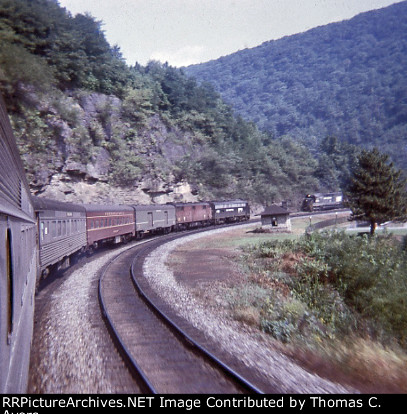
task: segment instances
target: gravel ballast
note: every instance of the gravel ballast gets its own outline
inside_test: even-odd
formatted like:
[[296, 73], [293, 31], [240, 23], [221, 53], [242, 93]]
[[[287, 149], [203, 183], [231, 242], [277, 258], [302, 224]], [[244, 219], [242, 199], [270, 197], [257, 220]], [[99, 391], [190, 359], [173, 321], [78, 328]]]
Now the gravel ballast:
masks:
[[[172, 270], [168, 265], [168, 259], [171, 252], [183, 244], [191, 242], [203, 237], [207, 237], [209, 232], [192, 235], [167, 243], [152, 252], [145, 261], [143, 269], [144, 274], [155, 291], [176, 311], [196, 328], [202, 331], [226, 351], [232, 353], [247, 366], [251, 367], [264, 377], [281, 393], [353, 393], [357, 391], [322, 378], [305, 370], [275, 349], [265, 335], [260, 337], [258, 333], [252, 333], [243, 329], [240, 323], [224, 317], [221, 313], [215, 312], [191, 293], [189, 289], [177, 281]], [[212, 230], [210, 234], [216, 234], [229, 229]]]

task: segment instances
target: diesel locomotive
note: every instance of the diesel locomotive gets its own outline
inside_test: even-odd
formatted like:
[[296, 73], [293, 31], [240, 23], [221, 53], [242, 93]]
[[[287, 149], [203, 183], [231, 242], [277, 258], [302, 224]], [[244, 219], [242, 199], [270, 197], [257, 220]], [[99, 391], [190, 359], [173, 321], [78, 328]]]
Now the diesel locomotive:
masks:
[[302, 201], [301, 210], [309, 212], [315, 211], [319, 211], [335, 209], [344, 207], [344, 198], [342, 192], [331, 192], [327, 193], [323, 193], [307, 194]]

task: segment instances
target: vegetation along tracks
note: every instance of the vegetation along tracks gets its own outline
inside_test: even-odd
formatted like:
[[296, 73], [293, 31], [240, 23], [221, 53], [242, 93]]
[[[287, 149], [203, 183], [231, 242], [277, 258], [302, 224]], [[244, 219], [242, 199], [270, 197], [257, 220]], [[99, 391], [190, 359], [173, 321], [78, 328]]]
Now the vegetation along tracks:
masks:
[[[261, 393], [261, 391], [209, 352], [184, 331], [178, 324], [169, 318], [159, 302], [153, 303], [148, 291], [148, 287], [139, 276], [142, 268], [143, 258], [153, 249], [163, 242], [163, 238], [142, 244], [119, 255], [106, 266], [99, 282], [99, 295], [101, 308], [110, 331], [131, 371], [144, 385], [144, 391], [154, 393]], [[165, 241], [180, 235], [164, 237]]]

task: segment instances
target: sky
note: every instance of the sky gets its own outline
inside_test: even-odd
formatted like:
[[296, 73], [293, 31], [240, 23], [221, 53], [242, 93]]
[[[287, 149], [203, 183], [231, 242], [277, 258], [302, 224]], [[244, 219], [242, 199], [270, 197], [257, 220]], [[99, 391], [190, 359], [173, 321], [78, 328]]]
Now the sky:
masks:
[[351, 18], [357, 14], [370, 10], [382, 8], [401, 1], [389, 0], [58, 0], [60, 5], [65, 8], [73, 15], [88, 12], [97, 20], [102, 21], [106, 38], [110, 44], [119, 46], [124, 57], [129, 65], [138, 64], [145, 65], [151, 60], [157, 60], [178, 67], [209, 61], [243, 49], [258, 46], [263, 42], [306, 31], [314, 27]]

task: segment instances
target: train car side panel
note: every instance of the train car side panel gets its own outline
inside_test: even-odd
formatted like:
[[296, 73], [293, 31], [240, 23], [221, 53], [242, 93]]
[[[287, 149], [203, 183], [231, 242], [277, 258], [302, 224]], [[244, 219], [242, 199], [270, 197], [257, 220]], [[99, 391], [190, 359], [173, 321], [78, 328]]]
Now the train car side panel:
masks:
[[28, 381], [28, 372], [33, 325], [34, 299], [37, 266], [35, 217], [27, 181], [2, 98], [0, 98], [0, 393], [25, 393]]
[[223, 223], [248, 220], [250, 217], [250, 207], [247, 201], [241, 200], [231, 200], [227, 201], [214, 201], [210, 203], [212, 208], [212, 217], [216, 224]]
[[118, 243], [131, 239], [135, 234], [134, 209], [128, 206], [113, 206], [85, 205], [87, 221], [87, 243], [88, 247], [95, 247], [102, 243], [109, 242]]
[[163, 205], [134, 205], [136, 228], [136, 233], [139, 237], [145, 233], [164, 232], [170, 232], [174, 227], [176, 222], [175, 211], [175, 206], [168, 204]]
[[64, 262], [69, 265], [69, 257], [73, 254], [82, 250], [86, 247], [86, 212], [84, 207], [80, 205], [68, 203], [63, 203], [52, 200], [48, 200], [36, 197], [32, 197], [37, 217], [38, 229], [38, 236], [40, 267], [41, 272], [47, 271], [51, 265]]
[[209, 203], [201, 202], [195, 203], [173, 203], [176, 211], [176, 225], [178, 229], [188, 229], [193, 227], [206, 225], [210, 224], [212, 217], [212, 211], [211, 207]]

